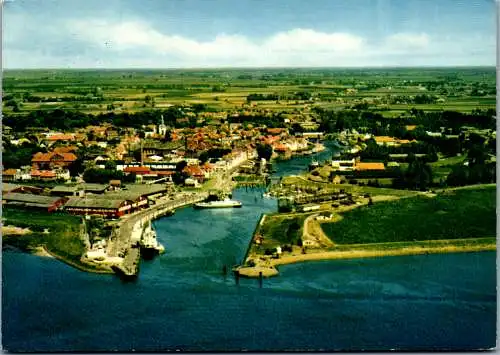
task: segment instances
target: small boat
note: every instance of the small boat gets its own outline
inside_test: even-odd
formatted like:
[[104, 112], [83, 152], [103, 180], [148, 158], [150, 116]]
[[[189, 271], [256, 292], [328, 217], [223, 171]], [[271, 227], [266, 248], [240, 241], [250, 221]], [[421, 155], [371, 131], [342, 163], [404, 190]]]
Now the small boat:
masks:
[[237, 208], [242, 207], [242, 203], [238, 201], [225, 198], [227, 199], [216, 201], [202, 202], [194, 204], [194, 207], [199, 209], [216, 208]]

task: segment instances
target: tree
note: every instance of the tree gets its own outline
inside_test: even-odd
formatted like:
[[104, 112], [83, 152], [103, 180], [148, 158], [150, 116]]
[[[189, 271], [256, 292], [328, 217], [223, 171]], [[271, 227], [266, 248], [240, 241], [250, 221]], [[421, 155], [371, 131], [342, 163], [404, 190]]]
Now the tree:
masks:
[[266, 159], [266, 161], [269, 161], [270, 160], [273, 153], [273, 149], [271, 145], [267, 144], [258, 144], [256, 148], [259, 160], [260, 159]]
[[105, 168], [106, 170], [110, 170], [115, 171], [117, 166], [115, 162], [113, 160], [109, 160], [105, 162]]
[[484, 165], [487, 158], [487, 153], [485, 148], [484, 145], [480, 144], [474, 144], [469, 150], [467, 154], [467, 157], [469, 162], [469, 166], [472, 167], [476, 165]]
[[181, 161], [176, 164], [176, 172], [182, 172], [185, 167], [187, 166], [187, 162], [184, 160]]
[[415, 158], [409, 165], [405, 175], [406, 185], [409, 187], [422, 190], [422, 191], [426, 190], [428, 186], [432, 184], [432, 170], [430, 166]]

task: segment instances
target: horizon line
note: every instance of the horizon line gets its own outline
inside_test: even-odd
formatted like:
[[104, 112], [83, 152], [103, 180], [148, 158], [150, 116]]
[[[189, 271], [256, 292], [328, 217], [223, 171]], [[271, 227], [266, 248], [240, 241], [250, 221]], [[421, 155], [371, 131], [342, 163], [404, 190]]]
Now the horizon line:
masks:
[[92, 67], [70, 68], [59, 67], [55, 68], [46, 67], [34, 68], [2, 68], [3, 71], [26, 70], [26, 71], [43, 70], [235, 70], [284, 69], [359, 69], [439, 69], [448, 69], [457, 68], [461, 69], [472, 68], [496, 68], [495, 63], [490, 65], [459, 65], [455, 66], [439, 65], [426, 65], [404, 66], [399, 66], [395, 65], [391, 66], [314, 66], [266, 66], [258, 67], [250, 66], [206, 67], [124, 67]]

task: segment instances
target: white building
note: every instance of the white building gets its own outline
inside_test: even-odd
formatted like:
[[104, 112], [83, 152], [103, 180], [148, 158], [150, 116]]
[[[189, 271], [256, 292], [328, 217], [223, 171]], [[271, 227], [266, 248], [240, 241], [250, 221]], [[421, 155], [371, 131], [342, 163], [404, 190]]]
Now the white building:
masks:
[[332, 160], [332, 162], [331, 164], [334, 169], [334, 170], [343, 171], [353, 171], [355, 167], [355, 164], [356, 162], [354, 158], [350, 160]]

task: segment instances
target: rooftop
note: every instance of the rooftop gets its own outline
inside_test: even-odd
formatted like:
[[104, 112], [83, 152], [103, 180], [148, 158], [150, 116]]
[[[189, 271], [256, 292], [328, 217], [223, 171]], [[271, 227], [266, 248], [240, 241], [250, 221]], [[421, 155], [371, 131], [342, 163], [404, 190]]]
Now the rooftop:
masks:
[[2, 199], [6, 201], [20, 202], [31, 203], [39, 204], [45, 206], [51, 206], [62, 198], [59, 197], [55, 197], [36, 195], [31, 194], [27, 193], [17, 193], [11, 192], [3, 195]]

